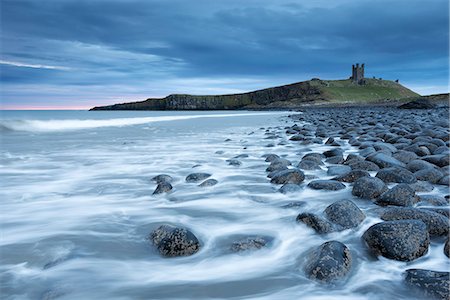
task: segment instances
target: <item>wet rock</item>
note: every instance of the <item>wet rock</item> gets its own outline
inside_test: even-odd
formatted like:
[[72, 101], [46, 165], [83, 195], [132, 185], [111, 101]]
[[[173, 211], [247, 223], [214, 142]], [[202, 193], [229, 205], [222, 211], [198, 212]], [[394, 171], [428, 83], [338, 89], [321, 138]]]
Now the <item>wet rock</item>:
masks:
[[384, 182], [389, 183], [393, 182], [396, 183], [415, 183], [417, 180], [415, 175], [407, 169], [398, 167], [391, 167], [389, 168], [385, 168], [380, 170], [376, 175], [376, 177], [382, 179]]
[[352, 265], [352, 259], [351, 254], [347, 246], [340, 242], [336, 241], [328, 241], [312, 251], [308, 256], [305, 266], [305, 273], [309, 278], [323, 282], [329, 283], [344, 279], [348, 274]]
[[206, 179], [212, 175], [208, 173], [191, 173], [193, 174], [189, 174], [186, 178], [186, 182], [190, 183], [194, 183], [202, 181]]
[[437, 195], [422, 195], [418, 196], [420, 204], [425, 205], [440, 206], [444, 206], [449, 204], [449, 203], [444, 197]]
[[444, 185], [449, 186], [450, 184], [450, 179], [449, 175], [446, 175], [440, 179], [437, 183], [437, 184], [442, 185]]
[[380, 216], [383, 220], [387, 221], [400, 220], [420, 220], [426, 224], [428, 228], [429, 235], [438, 236], [444, 236], [448, 235], [449, 231], [448, 225], [449, 219], [439, 213], [428, 210], [415, 208], [397, 207], [391, 207], [383, 210]]
[[426, 169], [422, 169], [414, 173], [415, 177], [416, 175], [417, 180], [427, 181], [432, 183], [436, 183], [440, 181], [440, 179], [444, 177], [443, 173], [437, 169], [435, 168], [428, 168]]
[[225, 160], [227, 161], [229, 165], [234, 166], [240, 166], [242, 164], [239, 160], [235, 159], [227, 159], [229, 160]]
[[348, 164], [351, 168], [353, 170], [376, 171], [378, 171], [380, 168], [375, 163], [368, 161], [361, 161], [357, 160], [359, 161], [355, 161]]
[[413, 206], [417, 202], [417, 198], [415, 196], [415, 191], [407, 184], [402, 183], [397, 185], [396, 186], [380, 195], [375, 201], [376, 205], [385, 206], [391, 205], [396, 206]]
[[154, 192], [153, 191], [153, 195], [155, 195], [169, 192], [170, 191], [174, 188], [172, 186], [169, 182], [161, 181], [157, 186]]
[[328, 158], [331, 157], [339, 156], [343, 156], [344, 151], [343, 150], [339, 148], [337, 148], [323, 152], [323, 155]]
[[374, 177], [362, 177], [354, 182], [354, 185], [352, 190], [352, 194], [360, 198], [369, 199], [375, 199], [383, 193], [388, 189], [385, 183], [381, 179]]
[[414, 172], [413, 173], [423, 169], [433, 168], [437, 167], [436, 166], [428, 162], [421, 160], [412, 160], [414, 161], [410, 161], [407, 165], [406, 168], [412, 172]]
[[302, 158], [302, 160], [313, 160], [320, 164], [322, 163], [322, 160], [326, 158], [324, 154], [312, 152], [305, 154]]
[[293, 193], [298, 191], [302, 188], [297, 184], [289, 183], [285, 183], [278, 191], [284, 194]]
[[387, 258], [402, 261], [411, 261], [427, 253], [429, 244], [429, 236], [426, 224], [419, 220], [402, 220], [400, 221], [391, 221], [378, 223], [370, 227], [363, 235], [363, 239], [371, 251], [376, 255], [381, 255]]
[[161, 175], [154, 176], [151, 180], [157, 183], [166, 182], [170, 183], [174, 180], [173, 179], [170, 175], [164, 174], [159, 174]]
[[254, 236], [256, 237], [247, 237], [241, 240], [233, 242], [231, 249], [234, 252], [241, 252], [245, 251], [258, 250], [264, 247], [265, 247], [268, 242], [264, 238], [259, 236]]
[[448, 237], [447, 239], [444, 246], [444, 254], [448, 257], [450, 258], [450, 241]]
[[262, 156], [265, 157], [265, 161], [267, 162], [271, 162], [276, 161], [274, 160], [281, 158], [278, 155], [274, 154], [267, 154]]
[[418, 99], [401, 105], [397, 107], [399, 108], [402, 109], [431, 109], [436, 108], [436, 105], [424, 98], [420, 98]]
[[177, 227], [170, 225], [162, 225], [151, 233], [149, 238], [157, 248], [159, 252], [162, 256], [168, 257], [185, 256], [189, 256], [195, 254], [200, 248], [200, 244], [196, 236], [192, 232], [187, 229], [183, 227]]
[[298, 165], [296, 166], [300, 169], [305, 170], [320, 170], [321, 168], [319, 164], [314, 160], [305, 159], [301, 161], [300, 161]]
[[295, 202], [290, 202], [281, 206], [283, 208], [288, 208], [286, 209], [293, 208], [299, 208], [304, 206], [305, 204], [306, 206], [306, 202], [302, 201], [293, 201]]
[[340, 165], [342, 166], [332, 166], [328, 167], [327, 174], [327, 175], [331, 176], [338, 175], [342, 175], [351, 172], [351, 168], [350, 167], [345, 165]]
[[278, 184], [283, 184], [290, 183], [297, 184], [301, 183], [305, 179], [305, 175], [304, 174], [301, 170], [295, 169], [287, 169], [289, 170], [284, 170], [280, 171], [275, 174], [274, 175], [271, 180], [271, 183]]
[[273, 160], [270, 165], [266, 168], [266, 172], [270, 172], [280, 170], [286, 169], [292, 163], [288, 160], [283, 158], [278, 158], [274, 160]]
[[313, 229], [318, 233], [321, 234], [328, 233], [334, 231], [334, 229], [333, 224], [324, 218], [312, 213], [301, 213], [296, 218], [297, 222], [306, 224], [309, 227]]
[[338, 181], [330, 180], [313, 180], [315, 181], [311, 181], [307, 186], [310, 188], [317, 190], [330, 190], [334, 191], [338, 190], [345, 189], [345, 185]]
[[444, 167], [449, 165], [449, 155], [447, 154], [439, 154], [437, 155], [431, 155], [422, 157], [422, 159], [439, 167]]
[[345, 161], [344, 160], [343, 156], [332, 156], [334, 157], [330, 157], [325, 160], [326, 163], [333, 164], [341, 164]]
[[405, 164], [400, 161], [399, 161], [391, 156], [387, 155], [383, 153], [377, 153], [367, 157], [366, 160], [374, 163], [380, 167], [380, 168], [395, 167], [405, 167]]
[[344, 229], [347, 229], [357, 227], [365, 218], [365, 214], [360, 210], [356, 204], [349, 200], [342, 200], [335, 202], [329, 206], [325, 210], [325, 214], [328, 219], [332, 222], [339, 225]]
[[414, 160], [418, 159], [418, 156], [413, 152], [401, 150], [399, 151], [398, 151], [392, 155], [394, 158], [406, 164]]
[[206, 180], [200, 184], [199, 183], [199, 187], [210, 187], [215, 185], [219, 182], [215, 179], [208, 179]]
[[409, 184], [411, 188], [412, 188], [416, 191], [414, 192], [430, 192], [434, 190], [434, 189], [433, 185], [427, 182], [423, 181], [417, 181], [416, 183], [410, 184]]
[[331, 179], [337, 181], [351, 183], [362, 177], [370, 177], [370, 175], [367, 171], [361, 170], [353, 170], [349, 172], [348, 173], [337, 176]]
[[450, 296], [449, 278], [450, 274], [449, 272], [441, 272], [429, 270], [421, 269], [408, 269], [406, 271], [405, 282], [410, 286], [414, 287], [418, 289], [422, 292], [424, 296], [433, 298], [438, 299], [443, 299], [448, 300]]

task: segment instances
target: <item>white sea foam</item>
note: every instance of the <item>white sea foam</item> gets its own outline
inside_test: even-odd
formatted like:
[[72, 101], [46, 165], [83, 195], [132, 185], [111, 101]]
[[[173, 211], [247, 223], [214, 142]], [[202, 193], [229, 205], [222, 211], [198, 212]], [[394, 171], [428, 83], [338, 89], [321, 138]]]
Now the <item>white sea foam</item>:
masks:
[[203, 118], [214, 118], [239, 117], [263, 115], [273, 114], [275, 113], [235, 113], [233, 114], [207, 114], [191, 115], [169, 116], [144, 117], [124, 118], [100, 119], [76, 119], [54, 120], [3, 120], [0, 124], [0, 129], [18, 131], [41, 132], [70, 131], [74, 130], [91, 129], [105, 127], [118, 127], [144, 124], [157, 122], [185, 120]]

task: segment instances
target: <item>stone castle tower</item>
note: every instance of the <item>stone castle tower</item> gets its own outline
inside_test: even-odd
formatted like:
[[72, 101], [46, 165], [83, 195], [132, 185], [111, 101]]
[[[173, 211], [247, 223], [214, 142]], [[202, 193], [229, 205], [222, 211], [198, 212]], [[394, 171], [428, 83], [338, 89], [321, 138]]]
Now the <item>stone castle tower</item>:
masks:
[[358, 63], [356, 65], [352, 65], [352, 76], [349, 78], [353, 81], [352, 82], [360, 85], [364, 85], [365, 84], [364, 75], [364, 66], [365, 68], [364, 62], [360, 67]]

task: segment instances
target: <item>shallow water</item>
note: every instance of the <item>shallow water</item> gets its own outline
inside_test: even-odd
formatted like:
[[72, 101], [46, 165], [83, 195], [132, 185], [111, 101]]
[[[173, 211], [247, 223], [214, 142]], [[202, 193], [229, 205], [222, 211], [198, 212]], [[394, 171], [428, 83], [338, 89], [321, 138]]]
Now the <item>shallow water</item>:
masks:
[[[1, 183], [1, 296], [5, 299], [201, 299], [221, 298], [242, 299], [335, 299], [403, 299], [420, 298], [403, 285], [402, 274], [408, 268], [425, 268], [443, 271], [449, 269], [449, 260], [443, 253], [443, 240], [433, 240], [428, 253], [424, 257], [408, 263], [371, 257], [359, 238], [369, 226], [380, 221], [370, 210], [370, 202], [352, 197], [350, 188], [335, 192], [310, 190], [306, 186], [308, 179], [298, 193], [284, 195], [278, 192], [279, 186], [271, 185], [264, 170], [268, 165], [261, 156], [267, 153], [283, 155], [296, 164], [305, 152], [332, 149], [324, 145], [302, 146], [286, 139], [283, 127], [292, 124], [287, 112], [12, 112], [3, 112], [0, 128], [2, 136], [0, 177]], [[336, 286], [324, 286], [308, 279], [302, 269], [305, 252], [329, 240], [339, 240], [350, 248], [353, 258], [353, 268], [347, 280]], [[305, 226], [294, 222], [299, 211], [321, 211], [330, 204], [341, 199], [352, 199], [368, 216], [358, 228], [321, 236]], [[201, 250], [192, 257], [161, 258], [147, 239], [148, 234], [162, 223], [187, 226], [201, 240]], [[230, 251], [230, 245], [237, 237], [260, 235], [272, 240], [267, 248], [257, 251], [236, 254]], [[173, 193], [152, 197], [156, 185], [149, 179], [162, 172], [175, 178]], [[192, 172], [207, 172], [220, 182], [214, 187], [202, 188], [183, 179]], [[248, 158], [239, 158], [243, 165], [237, 167], [228, 165], [227, 160], [240, 154], [249, 154]], [[305, 206], [286, 209], [281, 206], [294, 201], [305, 201]], [[322, 171], [308, 171], [304, 173], [327, 178], [325, 166]], [[280, 136], [275, 139], [268, 139], [267, 129]], [[445, 193], [445, 188], [436, 188], [432, 193]], [[356, 150], [346, 145], [346, 154]]]

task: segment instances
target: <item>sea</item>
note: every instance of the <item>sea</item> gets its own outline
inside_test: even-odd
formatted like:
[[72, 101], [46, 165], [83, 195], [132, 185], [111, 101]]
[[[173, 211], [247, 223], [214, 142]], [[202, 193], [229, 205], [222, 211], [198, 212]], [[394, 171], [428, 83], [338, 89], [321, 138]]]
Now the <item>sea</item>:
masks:
[[[306, 152], [322, 152], [331, 148], [327, 145], [301, 145], [288, 139], [284, 127], [293, 125], [289, 111], [207, 111], [173, 112], [129, 111], [2, 111], [0, 119], [1, 146], [0, 161], [0, 271], [0, 299], [422, 299], [405, 285], [403, 279], [405, 269], [416, 268], [444, 270], [449, 268], [449, 261], [443, 252], [443, 242], [432, 243], [426, 256], [408, 263], [371, 256], [360, 238], [367, 228], [381, 220], [369, 210], [373, 207], [368, 200], [357, 200], [352, 196], [350, 187], [340, 191], [318, 191], [307, 188], [306, 183], [314, 177], [329, 179], [326, 169], [306, 172], [309, 176], [298, 192], [282, 195], [267, 177], [264, 154], [275, 153], [292, 161], [294, 166]], [[307, 255], [312, 249], [331, 239], [345, 243], [351, 251], [353, 263], [349, 276], [338, 284], [328, 285], [309, 279], [303, 269]], [[296, 222], [296, 216], [302, 211], [319, 212], [339, 199], [352, 199], [368, 216], [357, 229], [319, 235], [304, 225]], [[190, 257], [162, 258], [148, 238], [149, 234], [162, 223], [186, 227], [196, 235], [202, 245], [200, 251]], [[260, 236], [269, 241], [265, 248], [235, 253], [229, 249], [233, 242], [245, 236]], [[219, 183], [211, 187], [202, 187], [185, 181], [186, 176], [195, 172], [209, 172]], [[168, 174], [174, 178], [172, 192], [153, 196], [156, 185], [151, 178], [159, 174]], [[230, 165], [227, 160], [239, 156], [240, 166]], [[358, 151], [345, 143], [346, 154]]]

